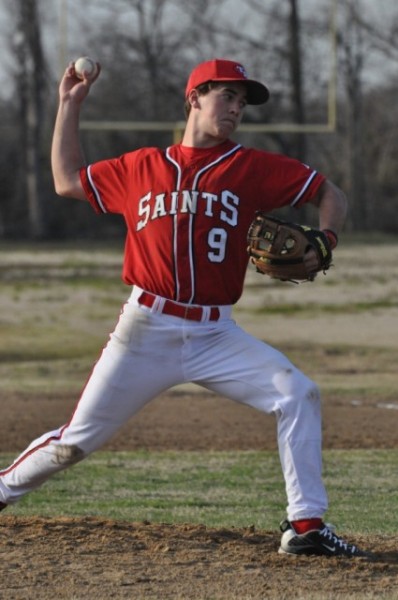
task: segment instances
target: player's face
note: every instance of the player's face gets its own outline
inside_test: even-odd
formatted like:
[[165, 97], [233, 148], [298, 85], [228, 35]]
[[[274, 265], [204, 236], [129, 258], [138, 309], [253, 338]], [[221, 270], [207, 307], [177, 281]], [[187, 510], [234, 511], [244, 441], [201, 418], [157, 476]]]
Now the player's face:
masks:
[[206, 94], [200, 97], [200, 124], [203, 133], [212, 136], [218, 141], [228, 139], [238, 126], [242, 118], [244, 109], [247, 103], [246, 94], [246, 88], [244, 84], [227, 82], [216, 87]]

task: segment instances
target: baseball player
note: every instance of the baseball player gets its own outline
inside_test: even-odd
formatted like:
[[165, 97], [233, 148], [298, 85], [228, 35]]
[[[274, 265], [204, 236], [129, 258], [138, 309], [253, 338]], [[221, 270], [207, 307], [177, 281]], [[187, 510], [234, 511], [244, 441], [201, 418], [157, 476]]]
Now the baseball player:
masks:
[[[185, 92], [186, 128], [181, 142], [165, 149], [145, 147], [114, 158], [85, 165], [78, 134], [80, 109], [101, 69], [93, 78], [78, 79], [72, 62], [66, 70], [59, 87], [60, 97], [52, 144], [52, 169], [57, 194], [89, 202], [97, 213], [117, 213], [123, 215], [127, 230], [122, 280], [132, 288], [116, 326], [95, 367], [69, 422], [33, 441], [12, 465], [0, 472], [0, 500], [3, 509], [44, 483], [51, 475], [73, 465], [101, 447], [131, 417], [146, 404], [173, 385], [190, 382], [276, 417], [280, 458], [287, 493], [287, 518], [282, 523], [281, 553], [362, 557], [366, 553], [337, 536], [322, 520], [329, 503], [321, 475], [321, 403], [318, 387], [280, 352], [241, 329], [231, 317], [231, 308], [241, 297], [248, 260], [246, 234], [257, 209], [268, 211], [287, 205], [299, 208], [308, 202], [319, 208], [319, 224], [334, 248], [346, 214], [346, 198], [327, 178], [296, 160], [243, 146], [230, 138], [240, 123], [246, 104], [260, 105], [269, 99], [269, 90], [262, 82], [249, 79], [242, 64], [229, 60], [215, 59], [197, 65], [189, 76]], [[305, 258], [309, 265], [317, 259], [311, 250]]]

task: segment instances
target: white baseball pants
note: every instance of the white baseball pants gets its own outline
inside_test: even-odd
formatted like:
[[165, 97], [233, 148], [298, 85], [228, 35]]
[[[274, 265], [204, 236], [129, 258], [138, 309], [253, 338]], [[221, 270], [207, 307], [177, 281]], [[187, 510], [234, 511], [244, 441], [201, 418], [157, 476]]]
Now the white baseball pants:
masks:
[[244, 331], [230, 317], [231, 307], [220, 307], [221, 317], [217, 322], [198, 322], [158, 313], [157, 304], [153, 309], [138, 305], [139, 289], [135, 288], [129, 302], [124, 305], [119, 321], [93, 371], [69, 423], [36, 439], [15, 461], [10, 467], [0, 471], [0, 501], [9, 504], [17, 501], [24, 495], [44, 483], [51, 475], [72, 465], [98, 449], [114, 435], [120, 427], [146, 404], [168, 388], [182, 383], [193, 382], [209, 390], [267, 413], [274, 413], [277, 421], [278, 444], [288, 503], [287, 516], [289, 520], [317, 517], [322, 517], [327, 507], [327, 495], [322, 481], [321, 430], [321, 402], [318, 387], [290, 362], [283, 354]]

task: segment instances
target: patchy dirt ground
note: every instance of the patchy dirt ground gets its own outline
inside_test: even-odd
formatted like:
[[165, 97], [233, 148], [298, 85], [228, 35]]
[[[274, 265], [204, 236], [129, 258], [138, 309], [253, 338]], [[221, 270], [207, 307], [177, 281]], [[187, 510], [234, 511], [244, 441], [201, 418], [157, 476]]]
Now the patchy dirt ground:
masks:
[[[103, 450], [133, 450], [137, 449], [168, 450], [272, 450], [277, 448], [274, 418], [216, 395], [203, 392], [198, 388], [187, 390], [177, 388], [156, 399], [141, 411], [105, 446]], [[390, 401], [348, 401], [337, 396], [323, 397], [323, 448], [398, 448], [397, 421], [397, 405]], [[61, 425], [67, 421], [75, 403], [75, 398], [58, 395], [33, 397], [31, 393], [27, 395], [13, 393], [8, 395], [7, 404], [3, 406], [1, 420], [0, 452], [21, 451], [36, 437]]]
[[398, 575], [398, 556], [395, 547], [387, 548], [384, 540], [371, 540], [377, 553], [373, 562], [318, 558], [297, 558], [283, 557], [277, 554], [279, 538], [274, 532], [247, 530], [215, 529], [192, 525], [173, 526], [144, 523], [125, 523], [94, 519], [27, 519], [4, 517], [0, 527], [2, 558], [0, 566], [2, 598], [15, 599], [106, 599], [110, 598], [175, 600], [190, 599], [238, 600], [253, 599], [315, 598], [314, 592], [323, 598], [349, 598], [356, 594], [358, 599], [393, 597]]

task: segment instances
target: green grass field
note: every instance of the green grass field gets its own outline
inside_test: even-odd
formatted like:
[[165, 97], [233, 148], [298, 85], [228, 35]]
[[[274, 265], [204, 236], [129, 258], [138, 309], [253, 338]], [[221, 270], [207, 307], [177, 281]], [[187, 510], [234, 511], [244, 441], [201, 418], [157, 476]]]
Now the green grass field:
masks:
[[[15, 515], [66, 516], [96, 516], [133, 521], [146, 521], [164, 523], [192, 523], [221, 527], [248, 527], [253, 525], [258, 529], [272, 530], [276, 529], [278, 514], [283, 519], [285, 496], [277, 452], [140, 452], [99, 452], [67, 471], [56, 475], [40, 489], [26, 497], [8, 511]], [[396, 483], [396, 467], [398, 463], [398, 450], [337, 451], [324, 452], [324, 480], [329, 491], [331, 511], [326, 517], [329, 522], [337, 522], [341, 531], [365, 534], [390, 534], [396, 530], [396, 508], [398, 501], [398, 489]], [[12, 455], [0, 455], [1, 464], [6, 464], [12, 459]]]

